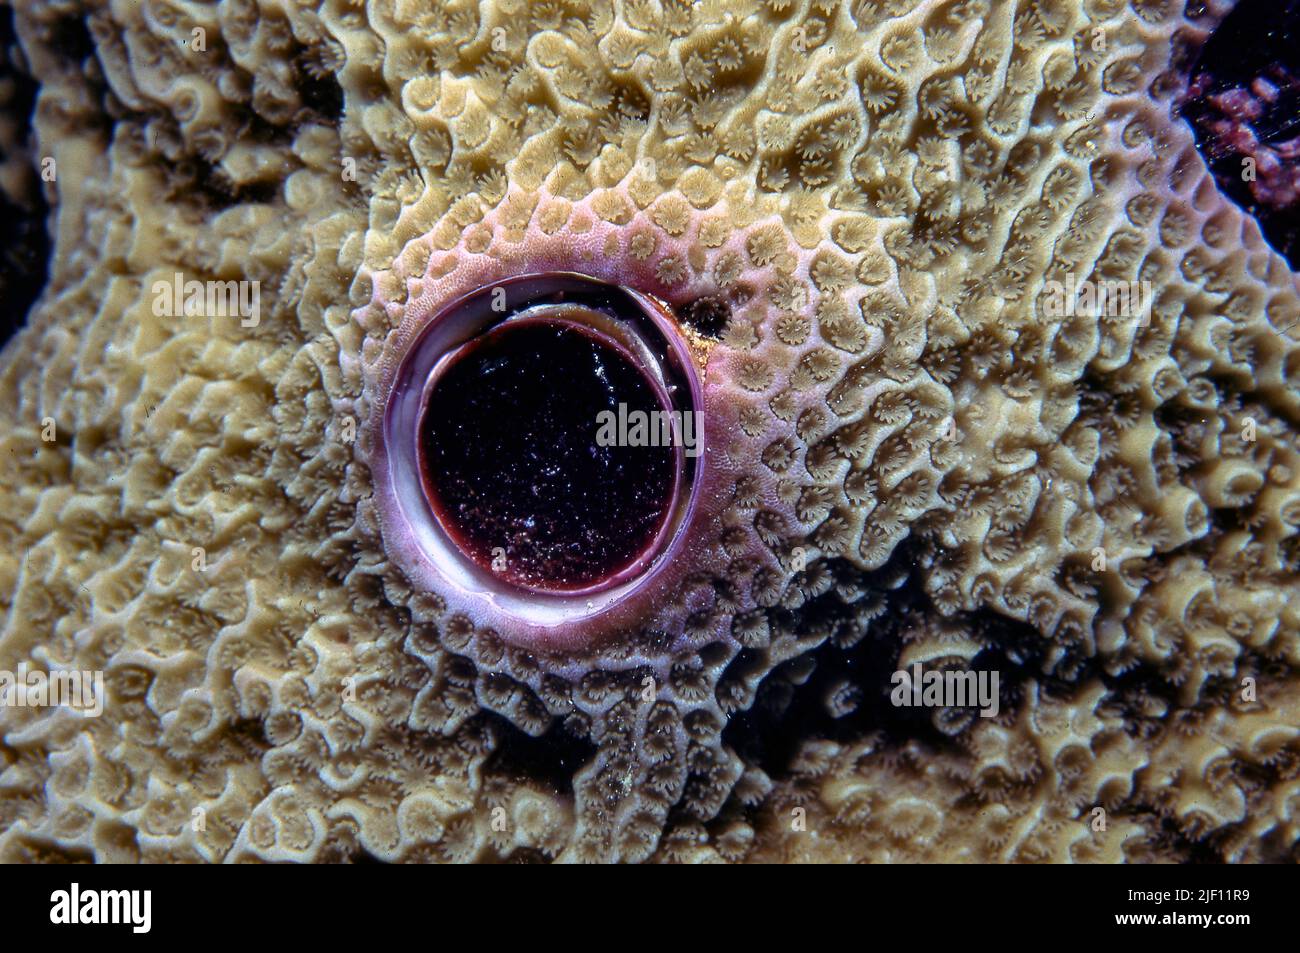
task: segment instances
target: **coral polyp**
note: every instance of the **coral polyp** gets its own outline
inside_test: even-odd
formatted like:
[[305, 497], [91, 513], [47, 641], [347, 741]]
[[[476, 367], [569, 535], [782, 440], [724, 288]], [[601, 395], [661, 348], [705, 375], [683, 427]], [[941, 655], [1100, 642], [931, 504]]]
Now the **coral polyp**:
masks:
[[375, 461], [387, 544], [415, 584], [481, 598], [499, 612], [498, 627], [510, 638], [552, 647], [569, 643], [568, 630], [593, 623], [655, 581], [683, 547], [701, 480], [705, 443], [699, 370], [669, 306], [648, 295], [571, 272], [512, 276], [455, 298], [430, 314], [417, 310], [403, 355], [393, 374], [379, 414]]

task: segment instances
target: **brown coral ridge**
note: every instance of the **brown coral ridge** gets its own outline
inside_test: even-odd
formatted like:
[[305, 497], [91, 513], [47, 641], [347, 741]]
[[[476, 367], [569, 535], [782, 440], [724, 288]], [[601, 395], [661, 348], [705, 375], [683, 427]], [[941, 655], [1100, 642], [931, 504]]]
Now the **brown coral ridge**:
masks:
[[[99, 720], [28, 708], [0, 712], [0, 857], [172, 860], [500, 859], [1295, 860], [1300, 799], [1300, 639], [1299, 299], [1295, 276], [1216, 186], [1171, 107], [1180, 92], [1175, 53], [1202, 41], [1226, 8], [1191, 17], [1163, 0], [634, 2], [285, 4], [238, 0], [199, 10], [162, 3], [87, 7], [59, 0], [15, 11], [27, 65], [38, 82], [37, 151], [57, 159], [55, 251], [46, 292], [0, 365], [0, 398], [15, 425], [0, 448], [1, 668], [73, 666], [107, 672], [109, 704]], [[731, 314], [710, 358], [710, 384], [727, 408], [726, 491], [704, 560], [674, 596], [669, 630], [638, 629], [583, 656], [524, 653], [439, 593], [416, 590], [390, 562], [369, 504], [365, 380], [413, 296], [464, 273], [534, 267], [545, 254], [601, 253], [612, 238], [644, 288], [678, 304], [723, 297]], [[915, 661], [944, 668], [999, 667], [1007, 693], [996, 719], [886, 709], [887, 672]], [[261, 324], [153, 313], [151, 283], [175, 274], [262, 282]], [[1065, 279], [1151, 282], [1151, 319], [1047, 315], [1043, 287]], [[80, 23], [90, 45], [72, 53], [60, 39]]]

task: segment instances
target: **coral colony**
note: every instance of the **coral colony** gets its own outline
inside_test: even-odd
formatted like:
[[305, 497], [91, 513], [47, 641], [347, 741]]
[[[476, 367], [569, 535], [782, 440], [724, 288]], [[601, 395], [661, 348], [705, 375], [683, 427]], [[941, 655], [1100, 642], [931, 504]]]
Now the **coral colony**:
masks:
[[[1247, 0], [376, 0], [366, 3], [19, 1], [0, 11], [0, 193], [6, 237], [0, 292], [18, 327], [0, 355], [0, 601], [0, 859], [127, 861], [667, 861], [1252, 862], [1300, 860], [1300, 285], [1296, 272], [1297, 5]], [[79, 700], [48, 691], [73, 673], [93, 685]]]

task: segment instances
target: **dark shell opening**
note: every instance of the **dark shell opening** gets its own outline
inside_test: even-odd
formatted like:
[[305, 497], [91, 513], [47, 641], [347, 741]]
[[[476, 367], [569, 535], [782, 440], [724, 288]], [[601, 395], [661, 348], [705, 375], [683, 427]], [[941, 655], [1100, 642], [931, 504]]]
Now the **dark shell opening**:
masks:
[[667, 305], [647, 295], [570, 272], [521, 276], [481, 288], [443, 306], [410, 342], [393, 381], [383, 424], [392, 483], [409, 537], [439, 574], [461, 587], [491, 594], [501, 608], [510, 606], [546, 624], [589, 615], [632, 593], [681, 546], [703, 462], [702, 396], [694, 362]]
[[522, 588], [573, 590], [599, 585], [627, 570], [652, 546], [667, 521], [673, 497], [676, 457], [672, 443], [618, 440], [616, 421], [664, 421], [673, 408], [654, 375], [634, 354], [598, 329], [603, 316], [575, 305], [528, 311], [469, 341], [448, 358], [430, 389], [421, 429], [421, 457], [426, 489], [435, 513], [455, 543], [481, 567]]

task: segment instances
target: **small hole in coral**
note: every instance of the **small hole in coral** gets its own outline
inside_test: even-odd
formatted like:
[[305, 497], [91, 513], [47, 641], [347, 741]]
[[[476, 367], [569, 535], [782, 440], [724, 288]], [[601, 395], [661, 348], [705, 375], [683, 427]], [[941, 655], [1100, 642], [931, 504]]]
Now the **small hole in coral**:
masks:
[[731, 306], [724, 298], [713, 296], [706, 296], [687, 303], [678, 309], [679, 319], [694, 331], [706, 337], [716, 339], [721, 337], [731, 316]]

